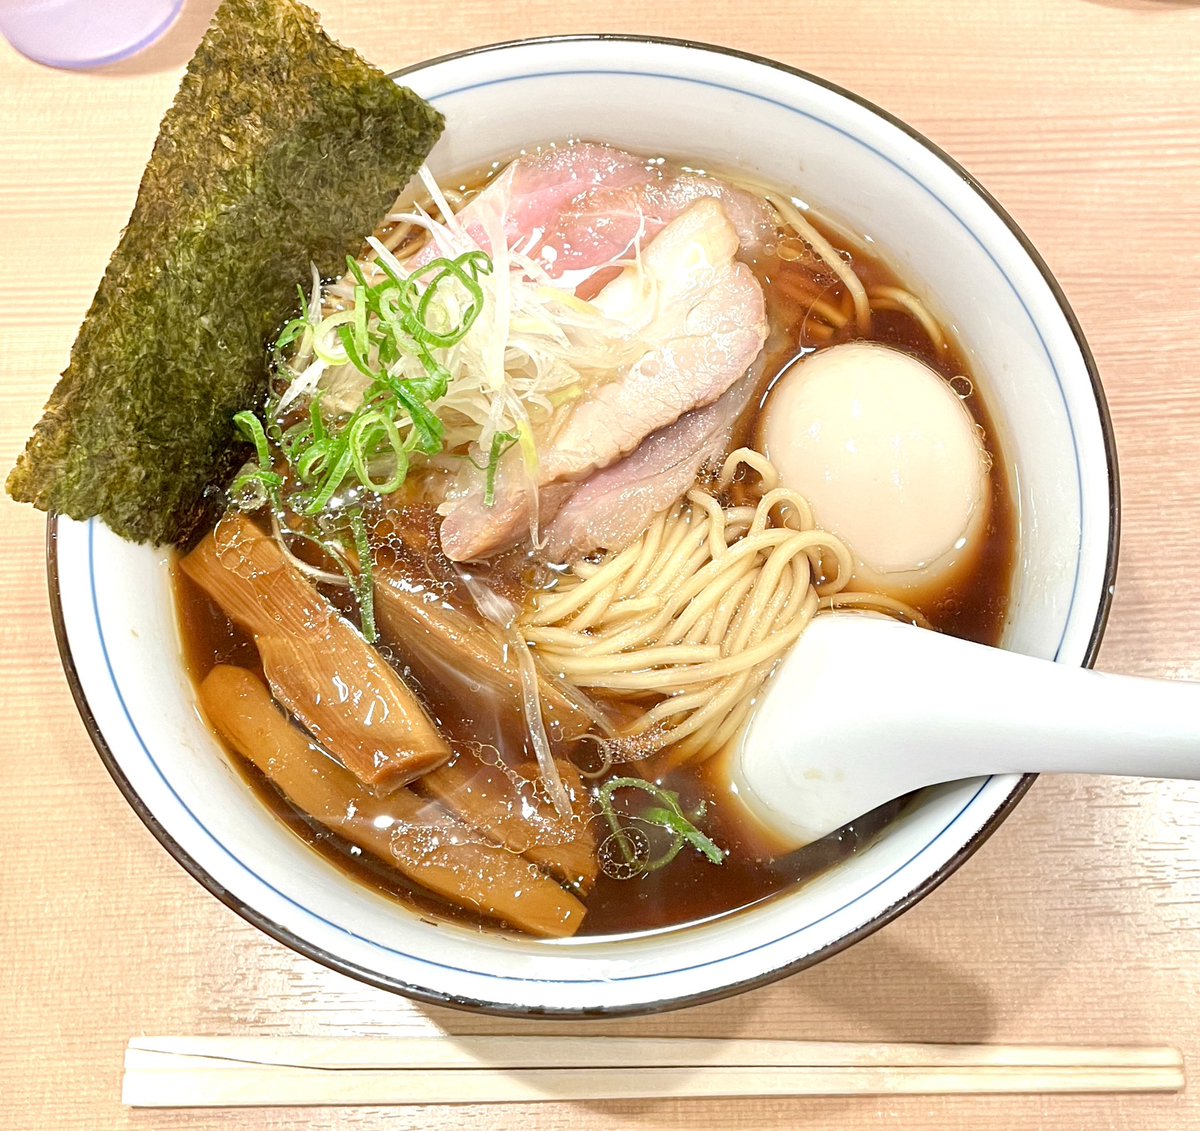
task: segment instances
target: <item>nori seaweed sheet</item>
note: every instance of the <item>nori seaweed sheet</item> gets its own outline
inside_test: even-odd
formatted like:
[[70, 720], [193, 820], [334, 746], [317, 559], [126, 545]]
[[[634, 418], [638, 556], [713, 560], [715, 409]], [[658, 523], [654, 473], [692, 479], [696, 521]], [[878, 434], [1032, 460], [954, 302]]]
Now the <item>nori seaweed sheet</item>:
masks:
[[257, 408], [265, 395], [267, 341], [296, 306], [296, 285], [311, 278], [310, 262], [330, 276], [355, 252], [434, 145], [444, 124], [437, 110], [322, 33], [315, 12], [291, 0], [224, 0], [189, 66], [173, 105], [165, 116], [130, 220], [77, 337], [69, 363], [6, 486], [15, 499], [81, 519], [99, 515], [116, 533], [136, 541], [185, 545], [213, 521], [223, 486], [247, 451], [236, 439], [230, 416], [241, 409]]

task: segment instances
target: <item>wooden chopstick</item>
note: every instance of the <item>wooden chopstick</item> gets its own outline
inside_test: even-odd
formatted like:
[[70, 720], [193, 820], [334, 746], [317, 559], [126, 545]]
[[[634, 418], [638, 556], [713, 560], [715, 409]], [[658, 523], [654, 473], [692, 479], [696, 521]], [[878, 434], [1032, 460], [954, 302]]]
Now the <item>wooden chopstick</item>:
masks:
[[1173, 1091], [1185, 1086], [1180, 1052], [1171, 1047], [890, 1044], [689, 1038], [448, 1036], [435, 1038], [268, 1038], [146, 1037], [131, 1039], [126, 1054], [122, 1099], [127, 1106], [142, 1107], [529, 1102], [653, 1097], [1031, 1093]]

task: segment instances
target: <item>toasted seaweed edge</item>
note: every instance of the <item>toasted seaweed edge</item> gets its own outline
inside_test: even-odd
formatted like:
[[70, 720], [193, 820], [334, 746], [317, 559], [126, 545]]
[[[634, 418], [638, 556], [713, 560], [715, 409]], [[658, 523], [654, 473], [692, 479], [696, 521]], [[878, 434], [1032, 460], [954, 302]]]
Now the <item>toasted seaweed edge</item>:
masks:
[[433, 107], [324, 34], [313, 11], [293, 0], [224, 0], [189, 66], [173, 104], [164, 116], [134, 209], [73, 346], [69, 362], [6, 485], [13, 498], [80, 519], [99, 515], [113, 531], [135, 541], [185, 545], [210, 523], [240, 452], [231, 414], [260, 404], [266, 386], [265, 342], [295, 306], [295, 286], [309, 277], [311, 261], [328, 276], [355, 250], [436, 143], [445, 121]]

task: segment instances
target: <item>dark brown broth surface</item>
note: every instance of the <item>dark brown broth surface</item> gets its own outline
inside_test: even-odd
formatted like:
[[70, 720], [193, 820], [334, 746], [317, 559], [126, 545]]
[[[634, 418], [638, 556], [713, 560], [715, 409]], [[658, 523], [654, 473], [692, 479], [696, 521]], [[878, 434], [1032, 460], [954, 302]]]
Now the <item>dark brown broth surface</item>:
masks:
[[[594, 935], [645, 931], [694, 922], [748, 907], [822, 871], [869, 842], [905, 803], [887, 805], [819, 843], [777, 858], [730, 814], [701, 771], [681, 770], [668, 775], [662, 786], [677, 791], [687, 813], [704, 801], [707, 813], [697, 824], [728, 854], [719, 867], [686, 848], [666, 868], [627, 880], [602, 874], [586, 900], [588, 912], [581, 934]], [[998, 644], [1003, 629], [1016, 550], [1016, 519], [1006, 462], [985, 404], [976, 390], [965, 401], [981, 430], [992, 460], [990, 517], [978, 557], [971, 568], [962, 572], [920, 610], [942, 631], [982, 643]], [[437, 679], [427, 678], [416, 687], [435, 720], [456, 746], [491, 745], [510, 766], [529, 762], [532, 758], [521, 722], [464, 681], [455, 686], [452, 672]], [[318, 851], [357, 880], [407, 902], [426, 915], [470, 922], [472, 917], [411, 886], [384, 863], [369, 858], [294, 809], [257, 771], [230, 755], [257, 794], [283, 820]], [[849, 327], [818, 343], [806, 328], [808, 302], [795, 296], [803, 289], [835, 304], [841, 297], [841, 284], [795, 285], [812, 280], [812, 261], [781, 259], [771, 254], [751, 264], [765, 288], [772, 323], [792, 344], [775, 352], [764, 370], [763, 394], [792, 361], [806, 350], [857, 338]], [[198, 682], [219, 662], [260, 669], [255, 645], [181, 571], [175, 570], [177, 605], [188, 670]], [[947, 378], [970, 373], [952, 345], [935, 350], [914, 318], [905, 313], [874, 313], [871, 340], [897, 346], [925, 360]], [[878, 285], [901, 285], [885, 265], [854, 248], [843, 248], [868, 290]], [[755, 444], [758, 413], [752, 408], [741, 421], [735, 443]], [[633, 816], [652, 801], [638, 791], [621, 791], [618, 806]], [[417, 683], [401, 648], [382, 651], [410, 683]], [[353, 616], [343, 594], [333, 590], [327, 595]], [[448, 595], [461, 609], [471, 607], [461, 593]], [[615, 767], [614, 776], [630, 773], [630, 767]], [[597, 841], [608, 830], [597, 827]]]

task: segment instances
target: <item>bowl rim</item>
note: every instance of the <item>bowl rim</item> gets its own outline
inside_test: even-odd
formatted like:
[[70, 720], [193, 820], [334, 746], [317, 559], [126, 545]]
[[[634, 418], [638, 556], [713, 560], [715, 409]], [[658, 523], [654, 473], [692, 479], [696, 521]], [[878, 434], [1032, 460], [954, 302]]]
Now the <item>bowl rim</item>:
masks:
[[[276, 941], [334, 971], [375, 987], [426, 1003], [499, 1016], [564, 1018], [653, 1014], [708, 1003], [772, 983], [821, 962], [870, 935], [919, 902], [952, 875], [1002, 824], [1036, 780], [1036, 774], [1024, 774], [983, 826], [945, 862], [904, 895], [853, 930], [814, 951], [750, 979], [671, 998], [610, 1007], [509, 1006], [414, 985], [378, 973], [339, 956], [285, 928], [224, 887], [180, 846], [137, 793], [102, 733], [86, 697], [69, 643], [59, 586], [57, 554], [57, 513], [47, 516], [45, 552], [50, 609], [56, 644], [71, 693], [91, 742], [122, 795], [153, 836], [193, 879], [238, 915]], [[766, 67], [817, 86], [850, 101], [899, 130], [945, 165], [1000, 219], [1038, 271], [1065, 320], [1087, 371], [1098, 415], [1109, 487], [1108, 530], [1102, 591], [1081, 666], [1093, 667], [1110, 613], [1117, 571], [1120, 535], [1120, 493], [1115, 434], [1095, 359], [1063, 290], [1029, 237], [988, 190], [949, 154], [910, 125], [860, 95], [826, 79], [765, 56], [695, 40], [621, 33], [577, 33], [523, 38], [490, 43], [443, 54], [388, 73], [393, 80], [436, 65], [517, 48], [578, 43], [622, 43], [680, 48], [719, 55]]]

